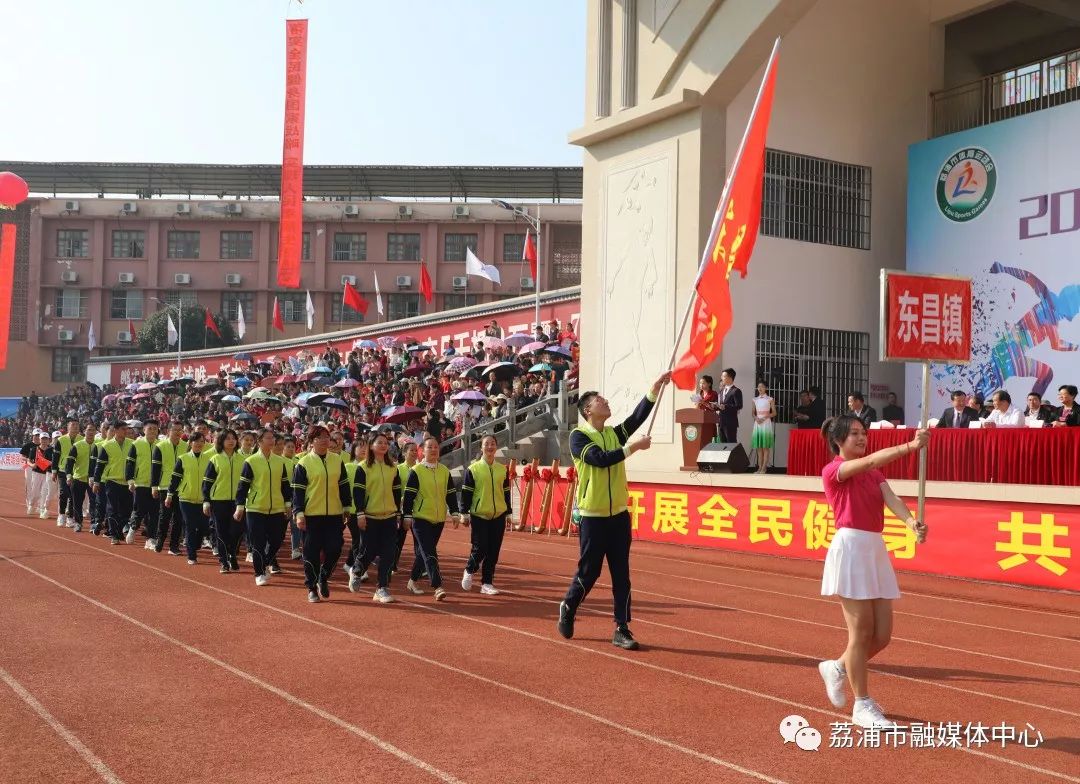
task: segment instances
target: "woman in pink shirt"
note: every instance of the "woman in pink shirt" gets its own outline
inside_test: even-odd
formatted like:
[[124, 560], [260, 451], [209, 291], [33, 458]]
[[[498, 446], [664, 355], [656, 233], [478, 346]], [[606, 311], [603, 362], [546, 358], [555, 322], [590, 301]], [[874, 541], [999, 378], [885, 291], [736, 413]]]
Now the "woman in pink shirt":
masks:
[[925, 522], [917, 520], [891, 489], [879, 468], [926, 446], [929, 432], [920, 428], [911, 442], [866, 455], [867, 432], [861, 421], [852, 415], [841, 415], [825, 422], [821, 432], [836, 458], [822, 472], [826, 498], [833, 510], [836, 530], [826, 557], [822, 581], [822, 596], [839, 596], [848, 632], [847, 648], [839, 659], [820, 662], [819, 672], [824, 681], [829, 699], [836, 708], [846, 705], [845, 674], [855, 695], [852, 723], [861, 727], [890, 726], [881, 709], [868, 695], [868, 661], [883, 650], [890, 641], [893, 620], [892, 601], [900, 597], [896, 578], [882, 536], [885, 505], [916, 534], [919, 542], [924, 541], [928, 530]]

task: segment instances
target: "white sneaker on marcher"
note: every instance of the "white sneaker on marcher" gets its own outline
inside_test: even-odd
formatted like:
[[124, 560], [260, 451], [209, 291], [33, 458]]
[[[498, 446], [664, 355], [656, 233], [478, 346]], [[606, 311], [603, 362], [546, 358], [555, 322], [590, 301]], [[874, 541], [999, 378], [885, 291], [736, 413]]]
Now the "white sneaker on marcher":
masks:
[[65, 523], [65, 515], [59, 514], [56, 519], [56, 523], [57, 527], [63, 527]]
[[870, 698], [866, 697], [855, 701], [852, 717], [852, 724], [863, 728], [882, 727], [892, 727], [896, 724], [885, 717], [882, 710], [878, 704]]
[[471, 591], [472, 586], [473, 582], [473, 575], [466, 570], [463, 574], [461, 582], [461, 586], [464, 591]]
[[844, 673], [835, 660], [827, 660], [819, 663], [818, 670], [824, 682], [828, 698], [834, 707], [842, 707], [846, 704], [845, 683]]
[[40, 511], [39, 517], [43, 520], [48, 518], [49, 514], [47, 510], [48, 509], [42, 508]]
[[292, 549], [290, 556], [292, 560], [300, 560], [302, 556], [302, 551], [299, 549]]
[[144, 545], [144, 549], [149, 550], [156, 550], [157, 545], [155, 540], [151, 538], [148, 538], [146, 544]]
[[499, 595], [500, 591], [491, 584], [487, 583], [481, 585], [480, 593], [484, 595]]
[[33, 514], [32, 506], [31, 505], [27, 505], [26, 511], [26, 515], [28, 516], [32, 516]]
[[[366, 570], [359, 573], [359, 582], [363, 583], [369, 581], [369, 575]], [[354, 568], [354, 574], [360, 570], [358, 568]]]
[[344, 569], [345, 573], [351, 578], [351, 577], [353, 573], [353, 566], [349, 565], [350, 564], [345, 564]]
[[253, 554], [249, 551], [246, 556], [245, 561], [247, 563], [253, 563]]
[[379, 588], [374, 594], [373, 599], [375, 602], [385, 604], [393, 603], [395, 600], [386, 588]]
[[255, 577], [255, 584], [258, 586], [263, 586], [269, 583], [269, 576], [265, 575], [259, 575]]
[[71, 528], [75, 528], [75, 522], [74, 517], [70, 516], [65, 516], [65, 523], [66, 527]]
[[125, 542], [128, 544], [133, 544], [136, 536], [136, 532], [134, 527], [129, 527], [125, 536]]
[[415, 595], [424, 595], [424, 590], [419, 587], [414, 581], [410, 579], [407, 584], [407, 590], [411, 593]]

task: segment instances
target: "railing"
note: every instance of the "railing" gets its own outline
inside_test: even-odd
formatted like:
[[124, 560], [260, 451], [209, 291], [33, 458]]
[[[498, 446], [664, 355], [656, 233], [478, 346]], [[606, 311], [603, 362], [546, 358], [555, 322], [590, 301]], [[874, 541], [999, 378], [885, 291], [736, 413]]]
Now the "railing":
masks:
[[1026, 114], [1080, 99], [1080, 48], [1004, 72], [988, 76], [976, 81], [931, 94], [931, 138], [988, 124], [996, 121]]

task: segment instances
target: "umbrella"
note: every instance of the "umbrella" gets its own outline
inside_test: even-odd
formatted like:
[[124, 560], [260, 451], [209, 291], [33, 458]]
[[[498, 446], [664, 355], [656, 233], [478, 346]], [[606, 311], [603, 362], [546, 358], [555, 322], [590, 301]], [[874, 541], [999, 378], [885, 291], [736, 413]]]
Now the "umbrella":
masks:
[[369, 426], [371, 429], [379, 431], [400, 432], [404, 432], [405, 428], [401, 425], [395, 423], [385, 422], [373, 427]]
[[344, 410], [348, 410], [350, 405], [343, 400], [338, 398], [329, 397], [322, 401], [317, 405]]
[[506, 380], [521, 375], [523, 371], [518, 365], [508, 362], [499, 362], [488, 366], [482, 371], [482, 375], [486, 376], [494, 373], [495, 380]]
[[482, 393], [475, 390], [468, 390], [452, 395], [451, 400], [456, 402], [467, 401], [484, 401], [488, 398]]
[[274, 382], [275, 385], [281, 385], [298, 382], [298, 377], [294, 375], [288, 374], [284, 374], [286, 375], [279, 376]]
[[146, 392], [147, 391], [154, 391], [158, 388], [158, 384], [151, 382], [146, 382], [138, 385], [138, 391]]
[[221, 398], [221, 402], [226, 403], [237, 403], [241, 402], [241, 398], [235, 395], [226, 395]]
[[229, 419], [232, 421], [252, 421], [257, 422], [259, 421], [258, 417], [253, 414], [249, 412], [241, 412], [234, 415]]
[[331, 368], [325, 365], [317, 365], [311, 372], [318, 374], [332, 375], [334, 372]]
[[488, 336], [484, 336], [483, 340], [477, 342], [483, 342], [485, 349], [500, 348], [505, 347], [505, 342], [500, 338]]
[[391, 406], [382, 411], [383, 422], [399, 424], [415, 419], [424, 417], [426, 414], [423, 410], [412, 406]]
[[552, 354], [558, 354], [568, 358], [572, 356], [570, 349], [565, 348], [558, 344], [552, 344], [543, 349], [544, 352]]
[[552, 366], [547, 363], [538, 363], [529, 368], [529, 372], [544, 372], [553, 370]]
[[534, 341], [532, 336], [525, 333], [514, 333], [501, 340], [503, 344], [518, 349]]
[[179, 379], [164, 379], [156, 383], [158, 387], [164, 387], [174, 385], [178, 383]]
[[360, 382], [359, 382], [354, 379], [350, 378], [346, 378], [339, 381], [333, 385], [334, 388], [345, 389], [354, 387], [358, 386]]
[[408, 377], [412, 377], [424, 375], [426, 373], [431, 370], [431, 367], [426, 365], [415, 365], [406, 368], [402, 373], [403, 376]]
[[335, 399], [330, 393], [322, 392], [316, 392], [312, 393], [308, 393], [308, 397], [306, 399], [307, 406], [314, 406], [321, 405], [326, 400], [331, 399]]
[[282, 361], [281, 357], [277, 355], [272, 355], [268, 357], [265, 360], [271, 363], [276, 363]]
[[131, 383], [126, 386], [126, 390], [130, 392], [134, 392], [138, 391], [140, 387], [140, 383]]
[[485, 364], [476, 364], [460, 374], [460, 378], [470, 378], [478, 380], [485, 371], [488, 366]]
[[137, 394], [131, 399], [136, 400], [150, 399], [151, 395], [149, 393], [141, 392]]
[[269, 360], [264, 360], [260, 360], [254, 363], [255, 365], [260, 367], [263, 366], [269, 367], [274, 363]]
[[479, 363], [476, 360], [470, 357], [460, 356], [451, 359], [447, 366], [447, 371], [455, 373], [463, 372], [473, 367]]
[[250, 386], [252, 383], [251, 379], [245, 377], [236, 378], [233, 382], [234, 386], [239, 387], [243, 387]]
[[546, 343], [543, 341], [535, 341], [525, 344], [521, 348], [521, 353], [530, 353], [542, 350], [546, 347]]
[[194, 389], [206, 389], [215, 386], [217, 386], [220, 382], [218, 378], [213, 376], [206, 379], [206, 380], [200, 383], [195, 385]]
[[353, 348], [370, 349], [374, 349], [379, 347], [379, 345], [376, 341], [369, 339], [361, 339], [354, 341]]
[[101, 401], [103, 405], [108, 405], [116, 401], [118, 394], [110, 394], [103, 397]]
[[407, 346], [406, 347], [406, 351], [410, 353], [415, 353], [425, 351], [430, 351], [436, 348], [433, 346], [421, 344], [412, 344]]
[[387, 349], [406, 344], [397, 338], [389, 336], [385, 336], [377, 339], [377, 345], [382, 348]]
[[251, 362], [253, 360], [253, 356], [247, 352], [240, 352], [232, 356], [234, 360], [238, 360]]
[[219, 398], [231, 393], [226, 390], [222, 389], [221, 390], [217, 390], [209, 395], [211, 399], [215, 398]]

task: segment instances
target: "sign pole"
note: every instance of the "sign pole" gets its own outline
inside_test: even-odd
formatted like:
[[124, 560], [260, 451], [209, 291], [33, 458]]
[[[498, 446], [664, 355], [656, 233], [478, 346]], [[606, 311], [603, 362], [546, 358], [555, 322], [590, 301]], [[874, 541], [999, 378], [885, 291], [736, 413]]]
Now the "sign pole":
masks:
[[[920, 524], [925, 521], [926, 478], [927, 474], [928, 449], [919, 449], [918, 460], [918, 476], [917, 519]], [[928, 426], [928, 411], [930, 404], [930, 364], [927, 360], [922, 365], [922, 398], [919, 428], [925, 430]]]

